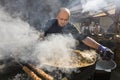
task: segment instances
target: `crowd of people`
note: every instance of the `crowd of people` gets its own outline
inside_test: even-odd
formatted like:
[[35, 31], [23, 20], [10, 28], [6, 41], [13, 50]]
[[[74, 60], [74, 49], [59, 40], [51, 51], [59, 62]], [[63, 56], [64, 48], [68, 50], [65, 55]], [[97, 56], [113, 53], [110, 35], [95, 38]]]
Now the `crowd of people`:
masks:
[[101, 35], [105, 33], [104, 29], [102, 27], [98, 22], [94, 22], [94, 24], [93, 25], [85, 23], [82, 23], [81, 27], [80, 25], [80, 32], [84, 35], [90, 36], [94, 35], [98, 36], [97, 35], [101, 34]]

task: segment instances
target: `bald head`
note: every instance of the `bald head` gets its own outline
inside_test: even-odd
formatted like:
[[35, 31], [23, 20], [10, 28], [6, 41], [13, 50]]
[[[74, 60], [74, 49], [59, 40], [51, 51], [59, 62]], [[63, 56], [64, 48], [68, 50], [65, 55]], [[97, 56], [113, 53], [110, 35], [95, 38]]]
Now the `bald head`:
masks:
[[70, 18], [70, 10], [67, 8], [60, 8], [57, 14], [57, 16], [61, 13], [66, 13]]
[[64, 26], [66, 25], [68, 21], [70, 16], [70, 12], [69, 9], [65, 8], [60, 8], [57, 14], [57, 17], [56, 17], [58, 21], [59, 26], [63, 27]]

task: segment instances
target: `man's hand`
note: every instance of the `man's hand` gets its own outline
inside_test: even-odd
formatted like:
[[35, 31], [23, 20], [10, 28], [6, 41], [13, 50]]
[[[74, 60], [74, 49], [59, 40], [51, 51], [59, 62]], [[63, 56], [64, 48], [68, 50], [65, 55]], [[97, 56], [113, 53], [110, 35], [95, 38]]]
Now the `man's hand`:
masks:
[[103, 60], [109, 60], [114, 58], [114, 52], [110, 49], [101, 45], [98, 47], [99, 52], [100, 50], [100, 55]]

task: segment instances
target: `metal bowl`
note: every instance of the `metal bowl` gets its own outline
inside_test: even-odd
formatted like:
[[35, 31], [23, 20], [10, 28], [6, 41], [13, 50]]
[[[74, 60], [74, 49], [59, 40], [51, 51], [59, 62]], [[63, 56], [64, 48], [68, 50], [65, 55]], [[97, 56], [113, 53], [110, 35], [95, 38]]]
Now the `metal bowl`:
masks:
[[111, 70], [115, 69], [117, 65], [115, 61], [114, 60], [110, 60], [108, 61], [100, 59], [100, 61], [99, 59], [96, 63], [96, 70], [103, 70], [108, 71], [106, 70]]

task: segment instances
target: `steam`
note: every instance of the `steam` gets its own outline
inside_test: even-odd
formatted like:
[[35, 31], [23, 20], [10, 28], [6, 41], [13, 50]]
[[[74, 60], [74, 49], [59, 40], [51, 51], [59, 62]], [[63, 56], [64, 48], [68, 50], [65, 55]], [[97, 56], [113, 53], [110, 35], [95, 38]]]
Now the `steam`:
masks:
[[17, 58], [24, 61], [34, 61], [39, 63], [40, 65], [38, 66], [41, 66], [41, 63], [44, 63], [48, 61], [49, 60], [56, 61], [58, 59], [64, 62], [64, 64], [63, 65], [68, 63], [69, 62], [65, 60], [68, 58], [70, 58], [71, 55], [69, 53], [71, 48], [74, 49], [76, 45], [76, 41], [70, 34], [68, 35], [52, 35], [45, 38], [46, 39], [42, 41], [38, 41], [38, 40], [40, 33], [33, 29], [35, 28], [31, 27], [30, 26], [27, 22], [22, 21], [20, 18], [13, 18], [6, 12], [2, 9], [0, 9], [0, 59], [5, 59], [10, 57], [14, 57], [16, 60]]
[[45, 40], [41, 42], [36, 46], [34, 54], [36, 56], [37, 54], [37, 60], [38, 58], [39, 62], [44, 63], [48, 62], [49, 60], [53, 61], [57, 61], [59, 60], [64, 62], [64, 64], [70, 63], [65, 60], [68, 59], [71, 57], [70, 53], [70, 49], [72, 49], [76, 47], [76, 40], [70, 35], [50, 35], [52, 36], [48, 36]]
[[71, 4], [68, 6], [73, 13], [75, 11], [76, 13], [76, 11], [81, 13], [88, 12], [100, 12], [102, 8], [103, 9], [106, 8], [108, 6], [113, 5], [117, 5], [119, 9], [119, 3], [120, 1], [118, 0], [98, 0], [100, 1], [96, 0], [77, 0], [75, 1]]
[[38, 35], [39, 33], [33, 29], [33, 28], [29, 26], [29, 24], [25, 22], [18, 18], [14, 18], [14, 19], [8, 14], [4, 11], [1, 8], [0, 11], [0, 56], [9, 56], [9, 58], [11, 54], [17, 55], [15, 54], [19, 53], [17, 54], [22, 53], [26, 54], [24, 52], [25, 49], [23, 48], [28, 47], [31, 45], [33, 45], [33, 43], [35, 43], [38, 38]]
[[81, 12], [92, 11], [98, 11], [106, 6], [107, 6], [107, 2], [104, 0], [98, 0], [100, 1], [94, 0], [89, 0], [88, 2], [83, 5], [83, 11]]
[[[71, 47], [73, 50], [76, 46], [76, 42], [74, 38], [70, 35], [53, 35], [46, 37], [44, 41], [38, 41], [38, 38], [40, 33], [38, 32], [32, 27], [29, 25], [33, 25], [35, 28], [36, 26], [40, 28], [44, 27], [40, 25], [43, 24], [45, 20], [48, 20], [48, 18], [53, 18], [55, 13], [61, 5], [60, 1], [58, 0], [51, 1], [49, 0], [19, 0], [13, 1], [15, 0], [9, 1], [11, 0], [5, 0], [4, 8], [5, 8], [7, 12], [6, 12], [2, 9], [0, 9], [0, 60], [1, 58], [3, 59], [7, 57], [16, 57], [21, 59], [24, 61], [32, 60], [33, 61], [37, 62], [39, 67], [43, 65], [42, 64], [52, 60], [53, 61], [57, 61], [58, 59], [62, 62], [65, 62], [62, 65], [70, 63], [65, 59], [69, 59], [71, 56], [75, 56], [70, 54], [69, 55]], [[93, 5], [91, 8], [90, 2], [89, 2], [84, 5], [84, 9], [83, 12], [86, 11], [93, 9]], [[95, 0], [91, 0], [91, 1], [95, 2], [91, 4], [97, 3]], [[100, 1], [98, 5], [101, 3], [102, 3], [103, 0], [98, 0]], [[49, 71], [52, 71], [52, 69], [48, 67]], [[10, 14], [10, 15], [6, 13], [9, 12]], [[103, 4], [106, 5], [106, 3]], [[98, 9], [97, 7], [96, 11]], [[12, 14], [12, 18], [11, 16]], [[17, 17], [18, 16], [20, 17]], [[13, 18], [14, 17], [16, 18]], [[22, 21], [23, 20], [25, 21]]]
[[56, 11], [60, 8], [61, 4], [60, 0], [53, 0], [55, 1], [47, 0], [11, 0], [13, 1], [7, 0], [4, 1], [2, 0], [0, 4], [3, 5], [3, 6], [8, 13], [12, 16], [14, 17], [18, 16], [17, 17], [19, 16], [22, 20], [27, 21], [30, 25], [34, 27], [38, 30], [40, 30], [40, 29], [45, 27], [43, 26], [46, 21], [51, 18], [55, 17], [55, 15]]
[[113, 0], [113, 1], [118, 9], [119, 11], [120, 9], [120, 4], [119, 6], [120, 0]]

